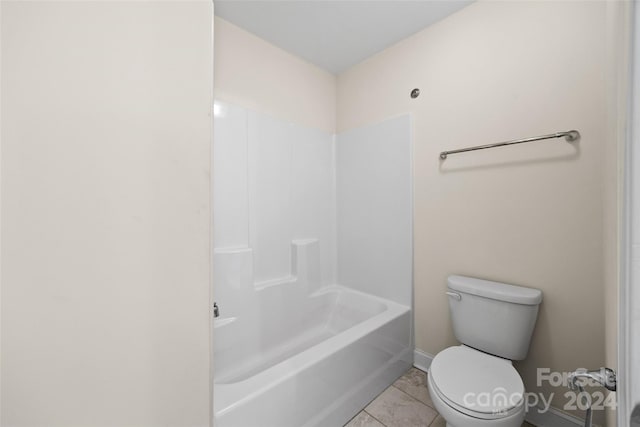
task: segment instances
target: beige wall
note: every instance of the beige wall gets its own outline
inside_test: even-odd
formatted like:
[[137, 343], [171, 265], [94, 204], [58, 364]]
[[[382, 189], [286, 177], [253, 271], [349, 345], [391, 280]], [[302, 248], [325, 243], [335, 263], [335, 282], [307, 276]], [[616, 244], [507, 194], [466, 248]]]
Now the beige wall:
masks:
[[212, 83], [212, 2], [2, 2], [2, 62], [1, 197], [2, 241], [1, 276], [2, 411], [1, 426], [205, 426], [209, 424], [210, 398], [209, 322], [210, 118]]
[[239, 105], [283, 119], [331, 132], [335, 132], [336, 86], [336, 76], [293, 55], [224, 20], [215, 17], [215, 97], [220, 100]]
[[[539, 288], [545, 293], [528, 360], [516, 364], [529, 391], [539, 391], [536, 385], [536, 366], [567, 372], [578, 367], [598, 367], [604, 365], [603, 236], [603, 151], [606, 128], [605, 71], [605, 6], [603, 2], [478, 2], [341, 74], [338, 79], [338, 132], [408, 111], [414, 115], [415, 169], [415, 309], [417, 348], [432, 354], [457, 343], [451, 331], [445, 288], [448, 274], [463, 274]], [[438, 158], [439, 151], [549, 133], [578, 128], [583, 138], [574, 145], [558, 140], [457, 155], [441, 163]], [[555, 392], [554, 406], [562, 407], [565, 388], [545, 388], [545, 393]], [[420, 97], [412, 101], [408, 94], [415, 86], [422, 90]]]

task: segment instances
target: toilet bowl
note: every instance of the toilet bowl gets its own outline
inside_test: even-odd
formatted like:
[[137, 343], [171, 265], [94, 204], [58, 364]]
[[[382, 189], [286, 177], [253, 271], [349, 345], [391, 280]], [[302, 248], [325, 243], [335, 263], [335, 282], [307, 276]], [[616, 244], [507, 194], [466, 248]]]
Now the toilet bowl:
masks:
[[509, 360], [504, 359], [484, 353], [466, 346], [462, 345], [445, 349], [434, 358], [429, 371], [428, 380], [429, 391], [435, 407], [447, 422], [447, 427], [520, 427], [524, 419], [525, 413], [524, 388], [523, 382]]
[[525, 417], [525, 393], [523, 381], [510, 361], [526, 359], [542, 296], [541, 290], [462, 276], [450, 276], [447, 281], [447, 292], [454, 334], [462, 345], [447, 348], [436, 355], [431, 364], [428, 377], [429, 392], [436, 408], [446, 421], [448, 427], [520, 427]]

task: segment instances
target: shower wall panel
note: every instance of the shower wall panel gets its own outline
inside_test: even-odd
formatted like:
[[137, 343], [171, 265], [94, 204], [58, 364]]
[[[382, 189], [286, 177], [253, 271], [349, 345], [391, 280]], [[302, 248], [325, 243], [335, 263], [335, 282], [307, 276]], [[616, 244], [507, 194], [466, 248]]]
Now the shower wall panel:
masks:
[[[218, 262], [246, 265], [252, 271], [228, 272], [236, 277], [250, 276], [250, 287], [258, 290], [277, 285], [297, 286], [296, 262], [292, 248], [296, 245], [309, 246], [307, 263], [312, 279], [307, 284], [309, 293], [322, 286], [336, 283], [411, 306], [412, 293], [412, 201], [411, 118], [407, 115], [335, 135], [294, 124], [236, 106], [218, 102], [216, 106], [214, 149], [214, 241]], [[236, 296], [232, 299], [246, 302], [250, 295]], [[250, 263], [234, 261], [248, 255]], [[247, 290], [246, 283], [238, 288]]]
[[247, 191], [248, 187], [247, 140], [247, 111], [242, 108], [228, 104], [216, 103], [214, 108], [215, 122], [214, 131], [213, 178], [214, 232], [215, 246], [223, 248], [246, 248], [249, 244], [249, 231], [248, 226], [249, 216]]
[[319, 247], [318, 265], [320, 281], [317, 285], [335, 283], [335, 232], [334, 149], [333, 135], [322, 131], [294, 124], [236, 106], [217, 101], [215, 108], [214, 161], [214, 246], [219, 252], [246, 248], [252, 251], [254, 285], [258, 288], [295, 280], [292, 262], [292, 242], [307, 239], [317, 239]]
[[405, 115], [375, 124], [344, 132], [337, 136], [336, 145], [337, 215], [337, 279], [340, 284], [410, 306], [412, 298], [412, 167], [411, 140], [411, 116]]

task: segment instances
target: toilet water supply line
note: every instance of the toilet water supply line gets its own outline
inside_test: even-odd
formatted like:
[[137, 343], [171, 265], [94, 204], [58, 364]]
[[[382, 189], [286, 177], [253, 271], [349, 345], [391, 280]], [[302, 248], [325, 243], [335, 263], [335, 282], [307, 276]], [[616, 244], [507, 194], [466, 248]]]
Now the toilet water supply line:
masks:
[[616, 373], [612, 369], [603, 367], [597, 370], [588, 371], [582, 368], [575, 371], [570, 374], [568, 384], [570, 389], [575, 391], [577, 389], [579, 392], [577, 398], [582, 398], [586, 408], [585, 421], [584, 427], [592, 427], [592, 402], [589, 393], [585, 392], [583, 387], [588, 379], [592, 380], [611, 391], [616, 391], [617, 385]]
[[578, 398], [582, 397], [585, 405], [587, 407], [585, 417], [585, 422], [584, 427], [592, 427], [592, 404], [590, 394], [586, 393], [582, 385], [578, 380], [578, 377], [573, 377], [569, 382], [570, 389], [579, 391]]

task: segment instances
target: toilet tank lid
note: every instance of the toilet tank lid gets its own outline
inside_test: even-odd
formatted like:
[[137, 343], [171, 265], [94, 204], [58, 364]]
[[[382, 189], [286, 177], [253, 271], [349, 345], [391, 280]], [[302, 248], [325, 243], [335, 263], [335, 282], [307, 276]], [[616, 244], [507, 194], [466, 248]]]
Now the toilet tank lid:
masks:
[[542, 300], [542, 292], [537, 289], [513, 285], [464, 276], [454, 275], [448, 277], [448, 287], [452, 290], [465, 293], [502, 301], [526, 305], [538, 305]]

